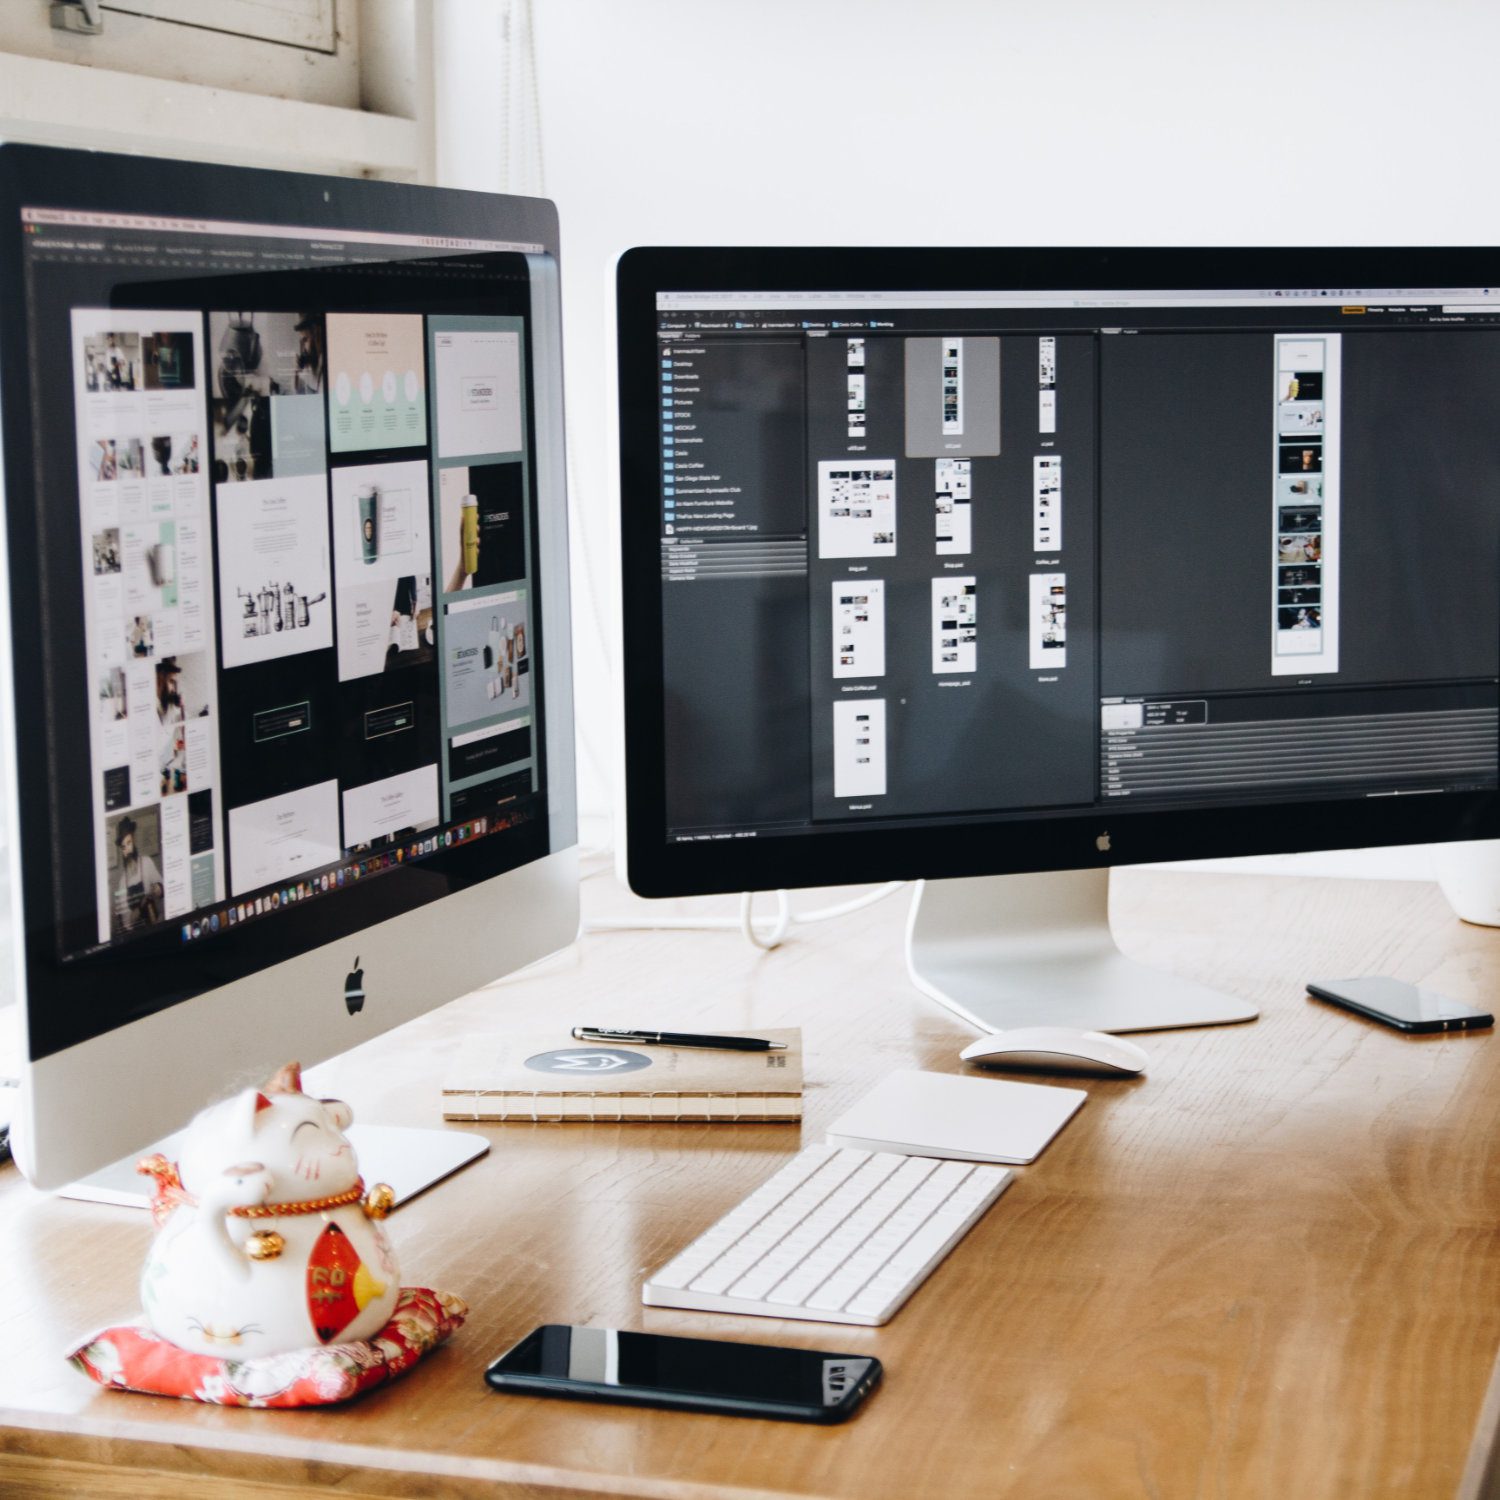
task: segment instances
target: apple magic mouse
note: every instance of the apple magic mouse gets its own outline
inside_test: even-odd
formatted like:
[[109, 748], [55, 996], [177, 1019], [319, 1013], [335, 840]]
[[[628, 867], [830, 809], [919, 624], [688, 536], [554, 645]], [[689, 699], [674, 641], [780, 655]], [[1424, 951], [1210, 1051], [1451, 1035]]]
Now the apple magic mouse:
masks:
[[1059, 1072], [1091, 1072], [1135, 1075], [1144, 1072], [1149, 1061], [1146, 1052], [1134, 1043], [1102, 1032], [1063, 1027], [1036, 1026], [1005, 1030], [976, 1040], [959, 1053], [962, 1060], [984, 1066], [1044, 1069]]

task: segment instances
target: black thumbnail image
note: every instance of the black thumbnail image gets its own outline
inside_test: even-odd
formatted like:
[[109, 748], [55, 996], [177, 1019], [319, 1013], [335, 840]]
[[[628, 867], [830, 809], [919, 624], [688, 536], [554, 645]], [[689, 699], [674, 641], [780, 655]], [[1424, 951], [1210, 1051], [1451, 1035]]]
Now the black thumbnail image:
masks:
[[418, 667], [358, 678], [340, 685], [339, 785], [342, 793], [343, 845], [347, 854], [404, 840], [435, 823], [438, 806], [438, 763], [441, 751], [438, 674]]
[[160, 332], [146, 335], [144, 339], [144, 387], [148, 390], [192, 389], [196, 383], [194, 361], [194, 343], [192, 335], [186, 332]]
[[1278, 606], [1294, 606], [1317, 605], [1321, 603], [1321, 588], [1317, 586], [1283, 588], [1278, 590]]
[[1307, 606], [1305, 607], [1278, 607], [1278, 628], [1282, 630], [1315, 630], [1321, 627], [1321, 607]]
[[1308, 441], [1281, 442], [1278, 452], [1278, 466], [1280, 474], [1316, 474], [1322, 472], [1323, 460], [1323, 449], [1321, 441]]
[[1282, 566], [1278, 568], [1278, 587], [1282, 589], [1306, 587], [1321, 587], [1321, 568], [1315, 564], [1310, 566]]
[[517, 461], [501, 463], [446, 466], [439, 471], [440, 525], [439, 565], [445, 594], [464, 589], [520, 581], [527, 575], [524, 521], [524, 465]]
[[1322, 506], [1295, 506], [1281, 505], [1278, 511], [1278, 527], [1281, 532], [1322, 531]]
[[1297, 372], [1284, 372], [1281, 378], [1283, 386], [1279, 393], [1279, 401], [1286, 402], [1321, 400], [1323, 395], [1324, 379], [1322, 371], [1299, 371]]

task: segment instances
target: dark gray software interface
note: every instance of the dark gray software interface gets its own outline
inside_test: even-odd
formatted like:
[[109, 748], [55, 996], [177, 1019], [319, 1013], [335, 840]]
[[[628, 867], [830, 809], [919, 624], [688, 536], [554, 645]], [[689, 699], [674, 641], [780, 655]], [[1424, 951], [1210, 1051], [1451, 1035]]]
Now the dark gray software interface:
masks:
[[667, 836], [678, 839], [787, 833], [856, 822], [1028, 817], [1126, 804], [1190, 808], [1495, 787], [1500, 756], [1500, 461], [1492, 406], [1500, 381], [1500, 319], [1477, 289], [1365, 297], [1271, 293], [829, 294], [668, 293], [658, 297]]

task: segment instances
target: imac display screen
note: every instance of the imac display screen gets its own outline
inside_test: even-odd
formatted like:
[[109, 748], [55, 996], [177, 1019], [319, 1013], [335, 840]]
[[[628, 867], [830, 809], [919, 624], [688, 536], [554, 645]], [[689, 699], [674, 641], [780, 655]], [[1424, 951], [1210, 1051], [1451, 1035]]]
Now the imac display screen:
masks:
[[32, 1009], [32, 1046], [36, 1056], [548, 852], [533, 344], [539, 305], [555, 295], [556, 262], [539, 246], [426, 235], [28, 207], [20, 213], [34, 482], [35, 595], [29, 647], [45, 658], [45, 701], [22, 707], [22, 733], [45, 737], [50, 759], [50, 909], [28, 911], [28, 938], [62, 974], [84, 975], [66, 1000]]
[[[1500, 457], [1491, 405], [1500, 381], [1500, 290], [1472, 287], [1130, 289], [889, 291], [834, 282], [833, 252], [680, 252], [656, 279], [647, 376], [646, 290], [635, 280], [624, 419], [632, 428], [626, 547], [644, 577], [649, 545], [661, 646], [658, 708], [660, 755], [642, 754], [633, 791], [657, 775], [650, 828], [632, 823], [632, 845], [736, 848], [732, 886], [894, 876], [1088, 864], [1114, 831], [1121, 858], [1167, 857], [1120, 833], [1143, 814], [1227, 853], [1307, 846], [1314, 814], [1495, 790], [1500, 756]], [[812, 293], [754, 284], [755, 268], [802, 253], [823, 278]], [[1063, 819], [1089, 830], [1079, 848], [1026, 846], [1023, 826]], [[836, 837], [869, 832], [866, 859], [814, 865]], [[1374, 819], [1345, 823], [1344, 843], [1373, 842]], [[947, 836], [951, 860], [935, 844], [890, 843], [904, 833]], [[919, 269], [924, 251], [863, 253]], [[697, 253], [701, 280], [671, 283]], [[652, 460], [654, 516], [642, 501]], [[714, 267], [743, 278], [712, 286]]]

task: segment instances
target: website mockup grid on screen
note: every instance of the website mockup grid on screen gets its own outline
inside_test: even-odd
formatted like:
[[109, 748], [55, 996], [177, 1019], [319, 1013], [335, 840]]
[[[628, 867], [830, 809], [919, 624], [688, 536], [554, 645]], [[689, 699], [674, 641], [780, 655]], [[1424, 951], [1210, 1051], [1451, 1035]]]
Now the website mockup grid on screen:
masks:
[[877, 292], [682, 291], [656, 294], [667, 841], [800, 835], [838, 828], [1032, 819], [1121, 808], [1190, 810], [1495, 789], [1500, 758], [1500, 451], [1494, 442], [1493, 393], [1500, 388], [1500, 311], [1485, 288], [1363, 291]]
[[556, 273], [538, 246], [28, 209], [23, 219], [37, 472], [39, 554], [50, 573], [44, 619], [59, 697], [52, 716], [83, 731], [56, 755], [54, 789], [58, 955], [64, 962], [142, 941], [208, 945], [233, 930], [474, 843], [533, 859], [546, 826], [528, 328], [532, 280]]

